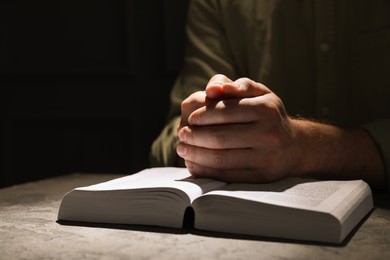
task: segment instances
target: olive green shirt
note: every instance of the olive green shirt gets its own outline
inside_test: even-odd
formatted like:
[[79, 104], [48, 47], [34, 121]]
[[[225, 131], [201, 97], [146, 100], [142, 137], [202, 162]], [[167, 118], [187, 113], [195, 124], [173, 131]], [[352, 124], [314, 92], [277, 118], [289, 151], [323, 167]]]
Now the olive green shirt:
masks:
[[151, 165], [170, 166], [175, 164], [176, 156], [175, 148], [178, 141], [176, 129], [180, 119], [180, 105], [183, 100], [195, 91], [204, 90], [209, 79], [219, 72], [234, 80], [240, 77], [247, 77], [266, 85], [282, 99], [289, 114], [321, 120], [342, 126], [364, 127], [370, 134], [381, 150], [387, 171], [390, 169], [390, 1], [384, 0], [253, 0], [194, 0], [189, 4], [187, 27], [187, 43], [185, 63], [173, 87], [171, 94], [171, 108], [166, 126], [151, 147]]

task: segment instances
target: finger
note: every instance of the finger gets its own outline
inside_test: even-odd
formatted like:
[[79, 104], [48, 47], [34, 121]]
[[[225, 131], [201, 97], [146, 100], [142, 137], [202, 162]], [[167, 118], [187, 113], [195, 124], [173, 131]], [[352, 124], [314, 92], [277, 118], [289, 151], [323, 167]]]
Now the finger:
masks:
[[258, 120], [262, 120], [262, 117], [266, 117], [270, 104], [273, 104], [269, 101], [272, 97], [272, 94], [248, 98], [217, 100], [207, 100], [206, 105], [199, 108], [192, 112], [188, 117], [188, 121], [189, 125], [199, 125], [197, 126], [206, 125], [226, 124], [243, 123], [249, 123]]
[[185, 161], [185, 165], [189, 171], [194, 177], [201, 178], [211, 178], [230, 183], [267, 183], [273, 181], [276, 177], [264, 170], [256, 169], [241, 168], [237, 169], [225, 169], [208, 167], [201, 165], [195, 163], [190, 161]]
[[240, 168], [244, 165], [249, 168], [254, 168], [254, 163], [259, 161], [252, 158], [254, 154], [251, 148], [237, 149], [209, 149], [207, 148], [189, 145], [181, 142], [176, 147], [177, 154], [185, 160], [190, 161], [203, 166], [207, 167], [225, 169]]
[[[227, 125], [205, 126], [198, 127], [190, 126], [183, 127], [178, 133], [179, 140], [187, 144], [194, 146], [202, 147], [210, 149], [241, 149], [253, 147], [254, 145], [263, 147], [269, 142], [263, 138], [259, 140], [259, 133], [263, 131], [262, 127], [252, 123], [249, 124], [233, 124]], [[268, 132], [265, 132], [264, 136], [268, 136]], [[255, 140], [254, 137], [258, 137]]]
[[242, 78], [230, 83], [225, 83], [222, 87], [222, 91], [226, 97], [251, 97], [260, 96], [271, 92], [271, 90], [264, 85], [258, 82], [256, 82], [248, 78]]
[[206, 105], [197, 109], [190, 114], [188, 118], [189, 125], [213, 125], [220, 124], [239, 123], [250, 122], [256, 119], [256, 112], [252, 109], [248, 109], [248, 106], [245, 105], [245, 101], [241, 100], [233, 99], [229, 100], [219, 100], [208, 101]]
[[199, 91], [190, 95], [189, 97], [182, 101], [181, 106], [181, 120], [179, 125], [178, 130], [182, 128], [184, 126], [188, 125], [188, 118], [191, 114], [193, 112], [199, 108], [205, 105], [206, 100], [206, 96], [204, 91]]
[[223, 89], [222, 86], [224, 85], [222, 84], [234, 82], [223, 74], [216, 74], [210, 79], [207, 85], [205, 90], [207, 98], [215, 99], [219, 99], [224, 97]]

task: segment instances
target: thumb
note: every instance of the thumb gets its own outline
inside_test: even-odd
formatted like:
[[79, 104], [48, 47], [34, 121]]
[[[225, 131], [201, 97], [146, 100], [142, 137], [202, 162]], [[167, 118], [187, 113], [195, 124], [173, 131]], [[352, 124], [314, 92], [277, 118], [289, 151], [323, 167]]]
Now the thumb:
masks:
[[205, 94], [206, 92], [206, 97], [212, 99], [220, 99], [224, 97], [225, 97], [223, 89], [223, 85], [227, 83], [233, 83], [233, 81], [224, 75], [222, 74], [216, 74], [210, 79], [206, 87]]
[[254, 97], [257, 96], [261, 96], [271, 92], [271, 90], [264, 85], [260, 83], [254, 81], [248, 78], [242, 78], [230, 83], [226, 83], [221, 87], [225, 97], [244, 98]]

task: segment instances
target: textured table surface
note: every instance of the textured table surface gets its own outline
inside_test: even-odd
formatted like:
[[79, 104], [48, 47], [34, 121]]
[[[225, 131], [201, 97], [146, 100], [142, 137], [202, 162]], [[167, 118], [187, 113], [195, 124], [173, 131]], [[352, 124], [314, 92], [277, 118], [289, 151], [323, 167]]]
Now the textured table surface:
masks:
[[11, 259], [170, 259], [322, 259], [390, 259], [390, 197], [385, 194], [375, 194], [375, 209], [357, 230], [345, 243], [339, 246], [268, 239], [222, 235], [188, 231], [178, 231], [149, 227], [136, 227], [108, 226], [102, 227], [65, 225], [57, 223], [57, 213], [63, 195], [72, 188], [92, 184], [111, 179], [120, 175], [98, 174], [75, 174], [0, 189], [0, 259], [4, 260]]

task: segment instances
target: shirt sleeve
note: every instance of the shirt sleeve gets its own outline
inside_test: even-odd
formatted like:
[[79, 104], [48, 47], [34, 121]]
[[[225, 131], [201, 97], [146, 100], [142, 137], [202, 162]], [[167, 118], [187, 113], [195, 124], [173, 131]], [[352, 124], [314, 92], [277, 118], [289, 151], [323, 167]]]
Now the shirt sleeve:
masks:
[[366, 124], [362, 127], [371, 135], [372, 138], [379, 148], [385, 165], [385, 169], [387, 177], [387, 190], [390, 191], [390, 118], [386, 119], [385, 119]]
[[184, 65], [179, 75], [174, 84], [170, 94], [170, 108], [167, 119], [167, 123], [153, 143], [151, 149], [149, 158], [151, 166], [175, 166], [176, 158], [176, 146], [179, 142], [176, 132], [177, 127], [180, 121], [180, 106], [182, 101], [194, 92], [204, 90], [210, 78], [217, 73], [221, 73], [233, 78], [236, 78], [236, 71], [232, 64], [234, 63], [223, 28], [220, 12], [219, 4], [215, 1], [202, 1], [195, 0], [190, 2], [188, 12], [186, 28], [187, 41]]
[[176, 116], [169, 121], [165, 126], [159, 135], [152, 144], [149, 156], [150, 167], [169, 166], [176, 166], [176, 147], [179, 142], [179, 140], [176, 134], [176, 130], [178, 125], [180, 121], [180, 117]]

